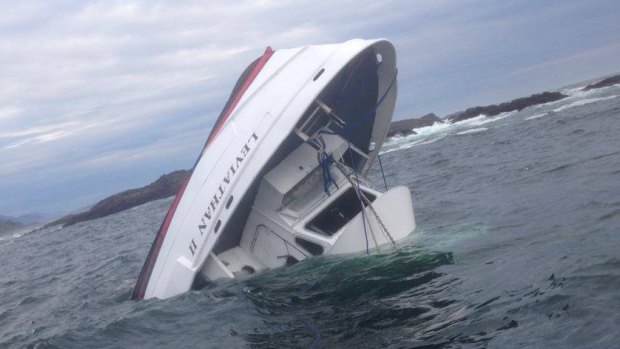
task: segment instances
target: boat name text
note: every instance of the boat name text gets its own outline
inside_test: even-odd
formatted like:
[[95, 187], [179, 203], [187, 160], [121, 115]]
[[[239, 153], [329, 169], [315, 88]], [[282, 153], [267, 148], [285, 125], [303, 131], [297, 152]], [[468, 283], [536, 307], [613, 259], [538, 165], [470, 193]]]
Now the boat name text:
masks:
[[[218, 186], [216, 192], [213, 196], [209, 204], [204, 212], [198, 225], [198, 229], [201, 237], [207, 238], [210, 234], [204, 235], [209, 231], [213, 215], [221, 203], [227, 189], [229, 189], [230, 184], [238, 171], [241, 165], [247, 157], [252, 148], [256, 143], [258, 139], [257, 133], [253, 133], [241, 149], [239, 154], [231, 164], [228, 169], [225, 175]], [[197, 249], [197, 245], [194, 239], [192, 239], [189, 245], [189, 249], [193, 258]]]

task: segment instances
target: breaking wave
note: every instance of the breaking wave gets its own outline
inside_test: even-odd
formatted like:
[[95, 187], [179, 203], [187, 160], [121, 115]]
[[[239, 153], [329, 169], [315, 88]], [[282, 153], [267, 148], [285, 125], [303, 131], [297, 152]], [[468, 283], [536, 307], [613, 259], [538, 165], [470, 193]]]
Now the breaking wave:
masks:
[[538, 113], [540, 114], [536, 114], [532, 116], [525, 118], [525, 120], [531, 120], [535, 119], [540, 118], [549, 114], [550, 113]]
[[488, 127], [480, 127], [483, 125], [496, 122], [507, 118], [516, 113], [515, 111], [498, 114], [497, 116], [489, 117], [483, 114], [466, 120], [455, 123], [448, 122], [442, 123], [436, 123], [430, 126], [420, 128], [415, 130], [415, 134], [402, 137], [394, 137], [383, 144], [383, 150], [379, 153], [384, 154], [396, 151], [403, 150], [422, 145], [430, 144], [445, 138], [451, 135], [460, 135], [480, 133], [488, 130]]
[[396, 151], [403, 150], [411, 148], [415, 146], [428, 144], [433, 143], [442, 139], [446, 137], [449, 134], [443, 134], [429, 140], [427, 140], [423, 139], [411, 142], [403, 142], [403, 143], [396, 146], [393, 145], [388, 149], [380, 152], [381, 155]]
[[471, 129], [456, 133], [456, 135], [461, 135], [474, 134], [484, 132], [488, 130], [488, 128], [483, 127], [481, 128], [475, 128]]
[[553, 110], [554, 112], [558, 112], [575, 107], [581, 106], [593, 103], [600, 101], [616, 98], [616, 94], [611, 96], [594, 98], [589, 98], [578, 100], [574, 102], [564, 105], [561, 106]]
[[4, 236], [0, 236], [0, 245], [8, 244], [12, 243], [16, 240], [35, 231], [41, 227], [31, 227], [24, 229], [16, 231], [15, 231]]

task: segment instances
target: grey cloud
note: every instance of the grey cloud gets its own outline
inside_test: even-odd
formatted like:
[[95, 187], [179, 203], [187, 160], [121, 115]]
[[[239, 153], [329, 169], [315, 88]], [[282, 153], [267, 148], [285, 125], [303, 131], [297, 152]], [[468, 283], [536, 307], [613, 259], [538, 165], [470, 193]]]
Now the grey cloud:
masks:
[[[332, 1], [189, 1], [92, 1], [80, 2], [55, 0], [47, 2], [12, 2], [4, 5], [0, 18], [0, 150], [0, 198], [0, 213], [8, 214], [51, 209], [63, 203], [67, 208], [155, 178], [161, 173], [183, 167], [190, 167], [239, 73], [269, 45], [277, 49], [308, 44], [344, 41], [356, 37], [386, 37], [394, 41], [399, 51], [399, 100], [395, 117], [408, 117], [427, 112], [447, 113], [474, 103], [496, 102], [500, 98], [554, 84], [568, 83], [567, 79], [601, 72], [601, 68], [581, 66], [586, 62], [598, 62], [599, 67], [613, 69], [615, 49], [602, 49], [615, 41], [620, 28], [611, 14], [619, 8], [615, 1], [569, 2], [545, 4], [532, 0], [510, 2], [484, 1], [371, 1], [362, 0]], [[564, 58], [563, 69], [576, 71], [563, 78], [546, 80], [536, 75]], [[564, 35], [579, 35], [579, 30], [595, 39], [585, 42], [572, 42]], [[577, 28], [557, 28], [570, 22]], [[36, 189], [38, 205], [32, 204]]]

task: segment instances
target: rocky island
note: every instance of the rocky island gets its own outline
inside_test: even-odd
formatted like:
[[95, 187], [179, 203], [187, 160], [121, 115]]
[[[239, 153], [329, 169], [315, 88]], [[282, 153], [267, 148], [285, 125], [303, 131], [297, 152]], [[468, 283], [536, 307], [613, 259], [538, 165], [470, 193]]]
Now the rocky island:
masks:
[[392, 137], [396, 135], [407, 136], [415, 133], [414, 129], [430, 126], [436, 123], [444, 123], [444, 120], [438, 117], [434, 113], [430, 113], [419, 118], [415, 118], [396, 121], [391, 123], [386, 137]]
[[414, 118], [396, 121], [391, 123], [387, 136], [391, 137], [399, 135], [404, 136], [410, 135], [415, 133], [414, 129], [430, 126], [436, 123], [448, 122], [453, 123], [462, 121], [482, 115], [489, 116], [494, 116], [505, 112], [518, 111], [530, 106], [546, 103], [566, 98], [567, 96], [559, 92], [543, 92], [538, 94], [534, 94], [528, 97], [519, 98], [503, 103], [469, 108], [465, 110], [448, 115], [443, 118], [439, 118], [435, 114], [431, 113], [419, 118]]
[[482, 115], [489, 116], [495, 116], [505, 112], [518, 111], [525, 109], [526, 107], [556, 101], [568, 97], [568, 96], [558, 92], [543, 92], [538, 94], [534, 94], [528, 97], [519, 98], [511, 101], [502, 103], [495, 105], [479, 106], [467, 109], [463, 111], [452, 114], [446, 117], [447, 120], [453, 123], [465, 120]]
[[619, 74], [604, 79], [598, 82], [586, 86], [581, 90], [583, 91], [587, 91], [593, 89], [601, 88], [610, 86], [618, 84], [620, 84], [620, 74]]
[[178, 170], [162, 176], [154, 182], [143, 187], [124, 191], [101, 200], [86, 212], [68, 215], [52, 222], [47, 224], [45, 227], [60, 225], [69, 226], [79, 222], [90, 220], [103, 217], [158, 199], [166, 198], [175, 195], [180, 185], [190, 174], [191, 170]]

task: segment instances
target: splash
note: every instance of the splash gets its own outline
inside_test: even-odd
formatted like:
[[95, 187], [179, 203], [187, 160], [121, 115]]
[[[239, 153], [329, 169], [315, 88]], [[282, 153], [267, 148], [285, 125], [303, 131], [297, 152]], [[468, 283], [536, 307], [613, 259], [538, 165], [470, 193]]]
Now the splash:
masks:
[[614, 95], [613, 96], [594, 98], [588, 98], [579, 100], [559, 107], [553, 110], [554, 112], [558, 112], [575, 107], [581, 106], [593, 103], [600, 101], [616, 98], [618, 96]]
[[540, 118], [549, 114], [550, 113], [538, 113], [540, 114], [536, 114], [532, 116], [525, 118], [525, 120], [531, 120], [535, 119]]
[[471, 129], [456, 133], [456, 135], [460, 135], [475, 134], [483, 132], [485, 132], [489, 129], [484, 127], [483, 127], [481, 128], [475, 128]]
[[421, 145], [430, 144], [440, 140], [449, 135], [447, 134], [443, 134], [429, 140], [424, 140], [424, 139], [411, 142], [404, 143], [394, 148], [384, 150], [384, 151], [380, 152], [381, 155], [389, 153], [394, 151], [398, 151], [407, 149], [412, 148], [412, 147]]

